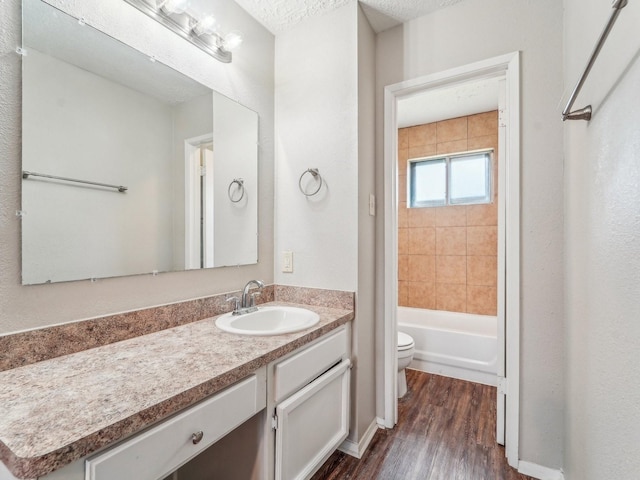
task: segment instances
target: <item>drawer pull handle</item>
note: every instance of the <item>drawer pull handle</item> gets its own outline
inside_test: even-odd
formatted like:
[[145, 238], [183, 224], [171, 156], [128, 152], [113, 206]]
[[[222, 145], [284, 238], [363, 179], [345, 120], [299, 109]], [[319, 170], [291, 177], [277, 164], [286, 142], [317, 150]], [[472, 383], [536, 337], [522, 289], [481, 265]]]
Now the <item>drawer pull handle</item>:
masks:
[[194, 445], [199, 443], [203, 438], [203, 431], [199, 431], [192, 434], [192, 441]]

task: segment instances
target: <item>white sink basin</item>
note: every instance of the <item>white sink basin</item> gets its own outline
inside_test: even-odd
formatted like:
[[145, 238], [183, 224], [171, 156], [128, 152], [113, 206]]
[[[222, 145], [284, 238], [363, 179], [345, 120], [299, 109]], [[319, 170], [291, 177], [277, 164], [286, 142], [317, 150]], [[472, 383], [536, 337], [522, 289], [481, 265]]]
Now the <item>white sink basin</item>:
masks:
[[313, 326], [319, 322], [319, 316], [317, 313], [301, 308], [282, 306], [268, 306], [264, 307], [259, 307], [258, 311], [240, 315], [232, 315], [232, 313], [228, 313], [217, 318], [215, 323], [217, 327], [224, 331], [238, 334], [258, 336], [278, 335], [288, 333], [296, 332]]

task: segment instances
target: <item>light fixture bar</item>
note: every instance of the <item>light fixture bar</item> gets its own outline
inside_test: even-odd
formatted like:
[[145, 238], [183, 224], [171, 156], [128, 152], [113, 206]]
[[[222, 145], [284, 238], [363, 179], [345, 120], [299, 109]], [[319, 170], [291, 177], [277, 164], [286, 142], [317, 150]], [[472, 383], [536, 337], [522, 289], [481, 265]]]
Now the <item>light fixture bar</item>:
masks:
[[144, 0], [124, 0], [128, 3], [147, 15], [160, 23], [175, 33], [223, 63], [231, 63], [233, 54], [217, 44], [221, 41], [216, 33], [210, 36], [215, 39], [216, 45], [209, 44], [204, 40], [193, 32], [192, 26], [198, 21], [185, 13], [180, 15], [189, 16], [188, 27], [185, 28], [162, 11], [154, 8]]

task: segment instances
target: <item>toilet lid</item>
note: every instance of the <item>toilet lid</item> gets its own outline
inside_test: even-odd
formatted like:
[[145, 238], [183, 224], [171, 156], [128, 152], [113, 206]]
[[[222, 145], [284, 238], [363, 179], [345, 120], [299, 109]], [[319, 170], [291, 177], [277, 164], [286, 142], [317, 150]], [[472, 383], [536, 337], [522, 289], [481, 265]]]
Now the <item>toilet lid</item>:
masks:
[[403, 332], [398, 331], [397, 336], [398, 348], [401, 349], [406, 349], [411, 347], [414, 345], [414, 341], [412, 337], [409, 335]]

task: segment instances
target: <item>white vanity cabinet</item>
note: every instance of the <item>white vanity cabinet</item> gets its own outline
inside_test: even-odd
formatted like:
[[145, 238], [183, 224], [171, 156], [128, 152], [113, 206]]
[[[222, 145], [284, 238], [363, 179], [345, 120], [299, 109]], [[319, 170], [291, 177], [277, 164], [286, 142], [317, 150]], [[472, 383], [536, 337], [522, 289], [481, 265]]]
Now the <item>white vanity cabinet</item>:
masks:
[[[197, 480], [213, 478], [241, 478], [245, 480], [304, 480], [310, 478], [347, 437], [349, 431], [351, 326], [347, 323], [256, 370], [245, 378], [190, 407], [115, 444], [71, 463], [42, 477], [38, 480]], [[0, 462], [0, 480], [15, 480], [14, 476]]]
[[324, 462], [346, 438], [349, 432], [350, 388], [350, 329], [345, 325], [320, 340], [283, 360], [269, 366], [273, 381], [270, 396], [270, 406], [274, 413], [272, 424], [275, 434], [273, 477], [277, 480], [300, 480], [310, 478]]
[[86, 460], [86, 480], [143, 479], [154, 480], [163, 478], [197, 455], [264, 408], [266, 403], [266, 391], [264, 368], [254, 374], [154, 427]]

